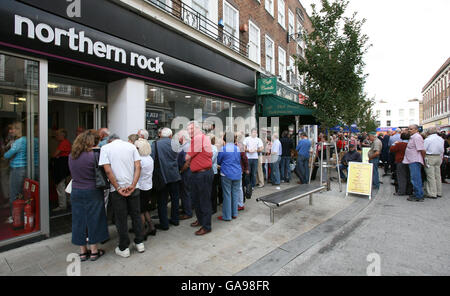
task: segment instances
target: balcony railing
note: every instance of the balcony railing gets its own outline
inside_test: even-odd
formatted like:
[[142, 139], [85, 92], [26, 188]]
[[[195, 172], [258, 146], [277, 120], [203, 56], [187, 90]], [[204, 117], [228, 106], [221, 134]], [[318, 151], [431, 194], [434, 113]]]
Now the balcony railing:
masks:
[[177, 18], [184, 23], [211, 38], [223, 44], [248, 59], [248, 45], [240, 40], [230, 32], [227, 31], [224, 26], [219, 26], [203, 15], [198, 11], [187, 5], [180, 0], [171, 0], [171, 6], [167, 5], [166, 1], [160, 0], [143, 0], [146, 2]]

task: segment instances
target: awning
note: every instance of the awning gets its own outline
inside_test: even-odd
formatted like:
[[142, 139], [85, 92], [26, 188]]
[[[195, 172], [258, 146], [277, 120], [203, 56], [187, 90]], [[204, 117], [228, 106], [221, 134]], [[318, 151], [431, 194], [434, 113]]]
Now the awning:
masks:
[[262, 103], [262, 117], [270, 117], [293, 116], [300, 116], [300, 124], [317, 124], [317, 123], [313, 114], [313, 110], [306, 107], [300, 104], [275, 95], [267, 95], [263, 96]]

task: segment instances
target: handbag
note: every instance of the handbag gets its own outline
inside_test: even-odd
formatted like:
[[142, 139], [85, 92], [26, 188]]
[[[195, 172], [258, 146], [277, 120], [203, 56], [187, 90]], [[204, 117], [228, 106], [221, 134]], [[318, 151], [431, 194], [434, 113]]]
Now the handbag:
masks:
[[65, 189], [65, 192], [69, 194], [71, 194], [72, 190], [72, 180], [71, 180]]
[[110, 188], [110, 183], [105, 172], [103, 167], [99, 166], [99, 159], [100, 151], [96, 150], [94, 150], [95, 166], [95, 168], [96, 188], [99, 189], [105, 190]]
[[155, 141], [155, 152], [154, 169], [152, 179], [152, 188], [156, 191], [161, 191], [165, 186], [164, 180], [162, 175], [160, 166], [158, 152], [157, 145], [157, 141]]

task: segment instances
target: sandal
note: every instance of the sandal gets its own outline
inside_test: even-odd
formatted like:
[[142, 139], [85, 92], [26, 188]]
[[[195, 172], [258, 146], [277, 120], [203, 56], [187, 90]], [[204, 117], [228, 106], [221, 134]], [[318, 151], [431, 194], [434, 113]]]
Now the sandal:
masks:
[[90, 257], [90, 261], [95, 261], [105, 254], [105, 251], [101, 249], [99, 249], [98, 248], [97, 253], [91, 253]]
[[89, 259], [90, 255], [90, 251], [88, 251], [85, 253], [79, 254], [80, 260], [82, 262], [87, 261]]

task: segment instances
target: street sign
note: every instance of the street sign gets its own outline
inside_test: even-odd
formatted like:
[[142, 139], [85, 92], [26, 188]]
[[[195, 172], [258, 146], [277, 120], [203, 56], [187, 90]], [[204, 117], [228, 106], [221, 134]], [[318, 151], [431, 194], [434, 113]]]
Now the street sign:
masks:
[[347, 185], [347, 189], [346, 196], [351, 193], [369, 196], [369, 201], [371, 198], [372, 183], [373, 173], [373, 164], [369, 163], [350, 162], [349, 165], [348, 172]]
[[258, 79], [258, 90], [257, 94], [260, 95], [276, 95], [277, 93], [277, 78], [275, 77], [271, 78], [264, 78]]

